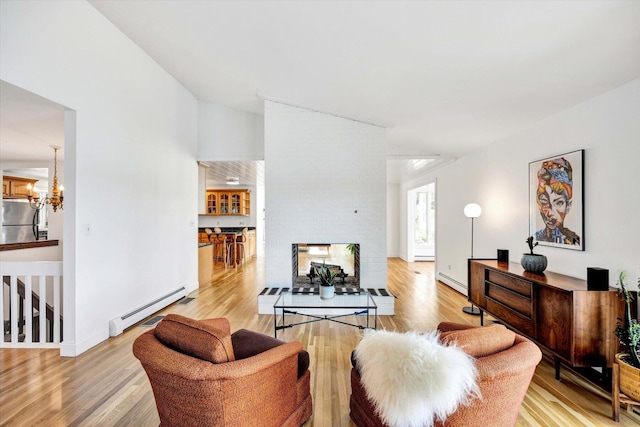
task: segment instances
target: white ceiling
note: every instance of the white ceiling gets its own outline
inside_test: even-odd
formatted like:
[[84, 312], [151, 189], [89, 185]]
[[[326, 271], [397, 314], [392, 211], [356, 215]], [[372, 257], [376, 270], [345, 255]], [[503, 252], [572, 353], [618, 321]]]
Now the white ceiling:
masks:
[[459, 156], [528, 127], [543, 119], [640, 77], [640, 1], [211, 1], [189, 0], [144, 1], [90, 0], [91, 4], [201, 100], [213, 101], [238, 109], [261, 113], [263, 97], [388, 126], [388, 154]]
[[239, 178], [239, 186], [249, 186], [264, 185], [264, 161], [212, 161], [208, 162], [198, 162], [206, 167], [206, 188], [234, 188], [226, 183], [228, 178]]
[[[525, 129], [534, 123], [640, 77], [640, 1], [304, 1], [217, 1], [183, 0], [147, 1], [90, 0], [91, 4], [198, 98], [261, 114], [264, 98], [388, 126], [388, 181], [397, 182], [423, 170]], [[50, 145], [63, 145], [63, 107], [0, 81], [0, 156], [2, 160], [51, 157]], [[251, 181], [261, 166], [249, 161], [215, 165], [217, 179], [237, 174]], [[414, 161], [435, 158], [433, 163]]]
[[[32, 162], [53, 161], [54, 153], [52, 146], [64, 147], [64, 107], [30, 92], [0, 80], [0, 155], [1, 163], [18, 162]], [[58, 151], [58, 160], [64, 160], [64, 148]]]

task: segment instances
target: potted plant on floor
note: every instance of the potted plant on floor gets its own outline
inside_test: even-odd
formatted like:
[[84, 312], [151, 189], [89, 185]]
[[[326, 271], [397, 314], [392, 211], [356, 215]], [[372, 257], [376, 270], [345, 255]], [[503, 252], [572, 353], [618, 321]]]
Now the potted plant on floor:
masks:
[[534, 245], [533, 243], [534, 237], [530, 235], [526, 240], [530, 250], [530, 254], [524, 253], [521, 259], [521, 264], [524, 269], [529, 272], [534, 273], [540, 274], [546, 269], [547, 265], [547, 259], [545, 255], [535, 254], [533, 252], [533, 248], [539, 244], [537, 241]]
[[320, 267], [314, 266], [315, 274], [319, 276], [320, 282], [320, 297], [323, 299], [330, 299], [334, 297], [335, 293], [334, 285], [333, 283], [336, 276], [337, 272], [333, 270], [328, 267], [323, 263]]
[[[625, 282], [626, 274], [623, 270], [620, 274], [618, 282], [620, 289], [619, 293], [625, 302], [625, 306], [624, 319], [620, 319], [614, 333], [619, 339], [621, 344], [627, 353], [619, 353], [615, 355], [620, 368], [620, 390], [629, 397], [640, 402], [640, 324], [637, 319], [633, 319], [631, 313], [631, 304], [633, 297]], [[640, 277], [637, 284], [640, 286]]]

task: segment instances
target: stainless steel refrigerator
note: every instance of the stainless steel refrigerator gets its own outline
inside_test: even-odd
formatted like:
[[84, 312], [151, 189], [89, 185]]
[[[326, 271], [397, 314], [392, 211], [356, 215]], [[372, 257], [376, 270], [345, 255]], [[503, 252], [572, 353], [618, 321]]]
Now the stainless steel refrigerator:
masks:
[[5, 244], [14, 243], [32, 242], [38, 240], [39, 231], [38, 229], [39, 209], [32, 209], [27, 200], [2, 200], [2, 233], [0, 242]]

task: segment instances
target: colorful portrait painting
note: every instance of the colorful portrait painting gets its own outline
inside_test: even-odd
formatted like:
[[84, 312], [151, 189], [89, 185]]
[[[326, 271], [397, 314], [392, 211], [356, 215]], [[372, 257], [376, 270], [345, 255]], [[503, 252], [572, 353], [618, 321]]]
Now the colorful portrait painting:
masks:
[[584, 149], [529, 163], [530, 201], [530, 233], [539, 244], [576, 250], [584, 250], [583, 173]]

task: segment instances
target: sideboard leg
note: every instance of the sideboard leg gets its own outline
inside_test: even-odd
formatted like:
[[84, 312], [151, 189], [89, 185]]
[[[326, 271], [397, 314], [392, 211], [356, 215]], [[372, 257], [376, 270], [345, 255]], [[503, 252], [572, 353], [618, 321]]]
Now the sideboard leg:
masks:
[[620, 402], [619, 377], [619, 365], [614, 361], [612, 368], [613, 368], [612, 389], [612, 412], [613, 412], [612, 416], [614, 421], [619, 422]]
[[556, 380], [560, 380], [561, 379], [560, 374], [560, 369], [561, 363], [559, 358], [558, 357], [554, 357], [555, 373], [555, 378]]

